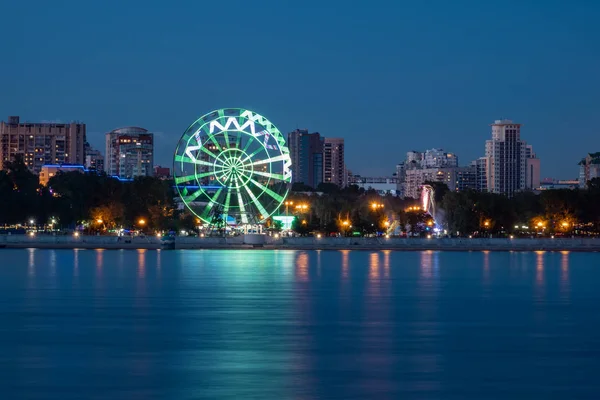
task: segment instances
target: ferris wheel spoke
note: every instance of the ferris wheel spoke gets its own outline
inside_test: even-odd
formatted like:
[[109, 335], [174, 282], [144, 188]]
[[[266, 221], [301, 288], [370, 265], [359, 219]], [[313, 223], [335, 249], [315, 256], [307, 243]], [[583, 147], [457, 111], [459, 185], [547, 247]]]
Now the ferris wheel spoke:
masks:
[[290, 156], [283, 135], [271, 122], [262, 116], [251, 111], [242, 109], [218, 109], [202, 116], [189, 126], [180, 139], [174, 159], [176, 163], [174, 174], [176, 189], [186, 207], [202, 220], [209, 223], [218, 214], [222, 213], [224, 218], [233, 217], [240, 223], [256, 223], [260, 214], [263, 221], [280, 207], [289, 191], [290, 180], [289, 171]]
[[264, 159], [252, 162], [250, 165], [255, 166], [270, 163], [279, 161], [283, 161], [290, 157], [288, 156], [290, 155], [281, 155], [266, 159]]
[[223, 182], [226, 183], [230, 181], [232, 176], [232, 172], [230, 171], [226, 171], [223, 176]]
[[[284, 175], [280, 174], [266, 172], [258, 171], [252, 171], [253, 174], [269, 178], [276, 179], [283, 181], [285, 180], [285, 179]], [[252, 170], [244, 170], [246, 171], [250, 171]]]
[[[249, 147], [252, 142], [256, 140], [255, 139], [254, 136], [248, 136], [248, 140], [245, 145], [242, 151], [245, 153]], [[241, 135], [240, 136], [241, 138]]]
[[[248, 224], [248, 216], [245, 208], [245, 204], [243, 199], [242, 197], [241, 190], [237, 190], [238, 206], [240, 210], [240, 214], [242, 221], [242, 223], [247, 224]], [[236, 182], [237, 184], [238, 180], [236, 177]]]
[[239, 149], [240, 147], [241, 140], [242, 138], [242, 134], [238, 131], [236, 135], [236, 142], [235, 147]]
[[[203, 146], [199, 149], [214, 159], [217, 159], [218, 157], [218, 156], [204, 146]], [[219, 144], [215, 142], [215, 146], [219, 147]]]
[[205, 221], [208, 216], [209, 213], [213, 207], [217, 202], [217, 200], [223, 189], [223, 187], [222, 187], [217, 190], [217, 191], [214, 196], [207, 196], [210, 200], [206, 207], [205, 208], [201, 216], [201, 217]]
[[223, 212], [225, 220], [227, 220], [228, 215], [230, 206], [230, 202], [231, 194], [232, 187], [230, 185], [227, 189], [226, 197]]
[[214, 164], [214, 162], [211, 162], [195, 158], [191, 158], [187, 156], [177, 155], [175, 156], [175, 160], [176, 162], [180, 162], [198, 165], [208, 166], [212, 167]]
[[242, 159], [242, 164], [243, 162], [244, 166], [250, 165], [254, 165], [252, 163], [248, 163], [249, 160], [252, 160], [254, 156], [263, 151], [266, 153], [266, 149], [265, 148], [261, 146], [253, 152]]
[[278, 194], [269, 188], [265, 186], [259, 182], [251, 178], [250, 179], [251, 182], [265, 193], [272, 197], [274, 199], [279, 202], [283, 202], [284, 198], [284, 197]]
[[175, 179], [175, 183], [178, 184], [192, 181], [196, 179], [196, 175], [188, 175], [186, 176], [180, 177], [176, 177]]
[[184, 202], [189, 203], [190, 203], [196, 200], [203, 192], [202, 190], [198, 189], [195, 192], [183, 198]]
[[270, 213], [268, 213], [262, 204], [250, 189], [248, 186], [243, 187], [245, 188], [248, 194], [253, 201], [254, 205], [258, 208], [262, 216], [266, 218]]

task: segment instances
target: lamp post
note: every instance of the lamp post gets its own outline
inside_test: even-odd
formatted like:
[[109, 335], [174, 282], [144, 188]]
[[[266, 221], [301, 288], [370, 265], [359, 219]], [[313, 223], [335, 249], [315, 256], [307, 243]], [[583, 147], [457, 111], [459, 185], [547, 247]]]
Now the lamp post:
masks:
[[285, 201], [285, 203], [284, 203], [286, 207], [286, 217], [290, 216], [288, 214], [288, 212], [289, 206], [294, 204], [293, 201]]
[[140, 231], [142, 230], [146, 223], [146, 220], [144, 218], [140, 218], [138, 221], [138, 225], [140, 226]]

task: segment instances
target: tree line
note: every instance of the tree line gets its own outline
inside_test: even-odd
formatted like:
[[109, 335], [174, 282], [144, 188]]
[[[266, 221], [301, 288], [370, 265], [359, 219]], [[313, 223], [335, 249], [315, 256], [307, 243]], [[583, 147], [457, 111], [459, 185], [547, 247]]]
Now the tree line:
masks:
[[[0, 225], [26, 224], [32, 220], [38, 225], [46, 225], [52, 220], [56, 221], [56, 227], [73, 228], [83, 223], [91, 231], [105, 231], [121, 227], [140, 228], [156, 230], [192, 230], [198, 226], [198, 219], [188, 211], [176, 209], [173, 181], [141, 176], [128, 183], [102, 174], [72, 172], [59, 173], [50, 179], [47, 186], [40, 185], [37, 176], [29, 171], [21, 157], [5, 164], [5, 169], [0, 172], [0, 197], [3, 205], [0, 209]], [[452, 192], [443, 184], [431, 183], [435, 190], [435, 203], [443, 211], [436, 222], [451, 235], [499, 235], [539, 233], [550, 234], [591, 234], [600, 232], [600, 178], [590, 181], [586, 190], [548, 190], [540, 193], [522, 192], [511, 198], [502, 195], [472, 191]], [[299, 234], [319, 233], [324, 235], [337, 234], [349, 235], [392, 234], [430, 235], [435, 227], [432, 217], [422, 210], [417, 199], [396, 197], [391, 195], [380, 196], [375, 190], [366, 190], [354, 185], [341, 189], [332, 184], [322, 184], [315, 191], [301, 184], [294, 184], [290, 195], [277, 213], [294, 217], [293, 228]], [[279, 224], [271, 219], [266, 225], [279, 229]]]
[[130, 182], [124, 182], [101, 173], [61, 172], [50, 178], [47, 186], [40, 185], [38, 177], [29, 170], [20, 156], [13, 161], [5, 164], [5, 169], [0, 172], [0, 197], [4, 205], [0, 209], [0, 223], [5, 225], [28, 224], [32, 222], [37, 226], [49, 225], [53, 220], [56, 227], [73, 228], [83, 223], [91, 230], [100, 231], [113, 229], [117, 227], [134, 227], [142, 220], [146, 228], [159, 229], [175, 229], [193, 224], [191, 216], [179, 215], [175, 212], [174, 193], [171, 182], [151, 177], [139, 177]]

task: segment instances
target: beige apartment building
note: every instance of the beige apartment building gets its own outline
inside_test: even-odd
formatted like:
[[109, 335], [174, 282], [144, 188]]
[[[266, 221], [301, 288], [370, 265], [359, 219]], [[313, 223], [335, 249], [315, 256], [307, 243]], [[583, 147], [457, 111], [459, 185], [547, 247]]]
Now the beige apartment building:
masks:
[[32, 122], [22, 122], [18, 116], [9, 116], [8, 122], [0, 121], [0, 171], [6, 162], [14, 160], [16, 155], [22, 155], [25, 163], [33, 173], [40, 174], [43, 165], [81, 164], [85, 163], [84, 146], [86, 139], [86, 124], [73, 122], [69, 123], [44, 122], [40, 123]]

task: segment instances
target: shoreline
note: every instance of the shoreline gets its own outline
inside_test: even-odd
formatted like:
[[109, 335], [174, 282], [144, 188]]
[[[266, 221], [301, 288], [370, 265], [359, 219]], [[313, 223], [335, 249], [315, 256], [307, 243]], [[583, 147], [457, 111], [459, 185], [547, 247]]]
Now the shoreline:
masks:
[[178, 250], [224, 249], [237, 250], [316, 250], [413, 251], [457, 251], [461, 252], [478, 251], [528, 252], [533, 251], [541, 251], [600, 252], [600, 239], [592, 238], [521, 238], [515, 239], [493, 238], [434, 238], [430, 239], [420, 238], [317, 238], [313, 237], [277, 238], [260, 235], [250, 235], [227, 238], [208, 237], [204, 238], [184, 237], [176, 237], [174, 241], [166, 243], [155, 237], [124, 239], [112, 236], [42, 236], [30, 237], [10, 236], [0, 236], [0, 249], [22, 249], [29, 248], [40, 249], [143, 250], [173, 249]]

